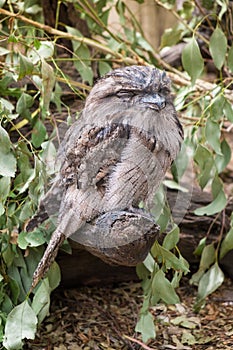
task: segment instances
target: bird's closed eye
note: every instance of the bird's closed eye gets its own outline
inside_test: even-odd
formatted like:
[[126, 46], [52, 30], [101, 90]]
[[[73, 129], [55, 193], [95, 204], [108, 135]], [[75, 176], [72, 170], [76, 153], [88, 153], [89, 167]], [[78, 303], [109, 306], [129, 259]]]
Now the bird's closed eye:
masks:
[[116, 95], [117, 97], [122, 98], [130, 98], [136, 95], [135, 94], [135, 93], [131, 91], [123, 90], [121, 90], [117, 92]]

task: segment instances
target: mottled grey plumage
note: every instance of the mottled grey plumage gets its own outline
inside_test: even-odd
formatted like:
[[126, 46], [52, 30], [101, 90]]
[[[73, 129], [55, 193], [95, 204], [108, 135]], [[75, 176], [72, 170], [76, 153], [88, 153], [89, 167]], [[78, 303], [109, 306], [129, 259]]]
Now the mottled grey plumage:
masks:
[[[74, 234], [75, 239], [85, 231], [86, 223], [98, 222], [98, 217], [105, 217], [103, 213], [123, 212], [122, 217], [127, 217], [127, 221], [130, 216], [125, 215], [125, 211], [133, 212], [132, 207], [137, 207], [142, 200], [145, 204], [145, 208], [150, 210], [155, 192], [163, 179], [166, 172], [179, 151], [183, 136], [182, 128], [177, 118], [170, 92], [170, 82], [165, 73], [155, 68], [142, 66], [131, 66], [114, 70], [98, 81], [89, 94], [81, 116], [68, 131], [59, 149], [58, 158], [61, 164], [59, 175], [50, 191], [51, 195], [57, 187], [61, 190], [62, 196], [59, 212], [57, 228], [34, 275], [32, 287], [34, 287], [43, 276], [56, 256], [58, 248], [65, 238]], [[133, 221], [128, 222], [135, 229], [135, 215], [137, 222], [142, 222], [138, 214], [133, 215]], [[47, 196], [45, 202], [56, 200]], [[151, 247], [145, 244], [145, 250]], [[103, 219], [101, 224], [103, 228]]]

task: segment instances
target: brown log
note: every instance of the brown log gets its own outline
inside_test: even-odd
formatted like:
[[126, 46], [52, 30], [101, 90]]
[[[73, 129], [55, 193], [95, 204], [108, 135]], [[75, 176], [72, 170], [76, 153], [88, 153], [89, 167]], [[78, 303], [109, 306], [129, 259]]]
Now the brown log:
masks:
[[[190, 193], [182, 193], [175, 191], [169, 190], [167, 194], [168, 200], [173, 212], [173, 216], [181, 231], [180, 240], [178, 246], [183, 256], [189, 262], [191, 266], [198, 264], [199, 258], [193, 254], [200, 240], [208, 234], [208, 242], [217, 242], [222, 228], [226, 233], [229, 228], [229, 218], [233, 208], [233, 201], [229, 201], [225, 213], [225, 221], [222, 220], [222, 214], [210, 216], [196, 216], [193, 211], [200, 207], [207, 205], [211, 202], [211, 195], [206, 192], [202, 192], [195, 188], [190, 199]], [[82, 284], [91, 285], [89, 284], [122, 282], [132, 280], [136, 280], [137, 276], [134, 267], [114, 266], [109, 265], [81, 248], [77, 243], [71, 241], [72, 251], [72, 255], [61, 252], [58, 257], [58, 262], [61, 268], [62, 276], [62, 285], [69, 287], [73, 287]], [[222, 269], [233, 279], [233, 251], [230, 251], [221, 262]]]

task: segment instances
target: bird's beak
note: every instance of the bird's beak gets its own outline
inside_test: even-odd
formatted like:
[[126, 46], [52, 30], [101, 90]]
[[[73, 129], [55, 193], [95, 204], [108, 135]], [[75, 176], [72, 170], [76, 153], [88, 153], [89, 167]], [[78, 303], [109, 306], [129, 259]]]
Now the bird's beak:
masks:
[[148, 107], [154, 109], [159, 110], [163, 109], [166, 105], [166, 103], [165, 98], [160, 95], [161, 94], [155, 93], [157, 94], [148, 94], [142, 97], [141, 102], [144, 104], [148, 105]]

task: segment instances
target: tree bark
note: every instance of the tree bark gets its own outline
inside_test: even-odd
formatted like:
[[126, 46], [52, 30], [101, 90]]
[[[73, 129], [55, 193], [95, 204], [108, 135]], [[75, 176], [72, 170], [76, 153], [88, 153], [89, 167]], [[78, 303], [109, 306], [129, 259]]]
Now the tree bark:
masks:
[[[194, 255], [194, 251], [200, 240], [208, 234], [207, 242], [217, 242], [222, 228], [225, 234], [229, 228], [229, 218], [233, 208], [233, 200], [229, 201], [225, 213], [225, 219], [223, 223], [222, 215], [204, 216], [196, 216], [193, 211], [200, 207], [207, 205], [211, 202], [211, 195], [206, 192], [202, 192], [196, 188], [192, 192], [191, 201], [190, 198], [190, 193], [182, 193], [168, 189], [167, 195], [168, 201], [172, 209], [174, 219], [180, 228], [180, 239], [178, 246], [181, 253], [191, 266], [197, 266], [200, 258]], [[105, 284], [109, 283], [122, 282], [133, 280], [138, 280], [135, 267], [114, 266], [108, 265], [98, 258], [85, 251], [81, 246], [74, 242], [70, 241], [72, 249], [72, 255], [60, 252], [57, 260], [61, 268], [62, 278], [62, 285], [68, 287], [73, 287], [82, 284], [88, 285], [100, 283]], [[233, 279], [233, 251], [230, 251], [220, 262], [221, 266], [225, 273]], [[162, 243], [164, 235], [161, 235], [160, 239]]]

